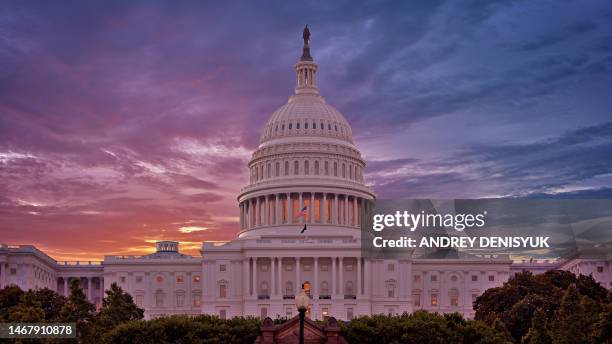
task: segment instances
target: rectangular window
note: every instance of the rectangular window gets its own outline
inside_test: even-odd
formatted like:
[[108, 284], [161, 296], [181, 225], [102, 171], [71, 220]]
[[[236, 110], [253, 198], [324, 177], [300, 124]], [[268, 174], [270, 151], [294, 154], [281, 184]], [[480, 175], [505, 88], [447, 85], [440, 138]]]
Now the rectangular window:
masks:
[[287, 317], [291, 317], [293, 313], [292, 314], [292, 310], [293, 308], [291, 307], [286, 307], [286, 315]]
[[178, 277], [177, 275], [177, 282], [179, 283], [183, 283], [184, 281], [184, 277], [183, 275], [179, 275]]
[[413, 278], [415, 283], [420, 283], [421, 281], [421, 275], [414, 275], [414, 277]]
[[459, 305], [459, 299], [457, 295], [452, 295], [451, 298], [451, 306], [456, 307]]
[[10, 271], [11, 276], [12, 275], [16, 275], [16, 268], [11, 268]]
[[126, 281], [126, 277], [125, 276], [121, 276], [120, 278], [120, 282], [123, 283], [127, 282]]
[[416, 307], [420, 307], [421, 305], [421, 301], [420, 294], [414, 294], [413, 297], [414, 306]]
[[388, 271], [391, 272], [395, 271], [395, 265], [393, 264], [388, 264]]
[[220, 264], [219, 267], [219, 271], [221, 272], [225, 272], [226, 270], [226, 265], [224, 264]]
[[472, 302], [473, 304], [476, 300], [478, 296], [478, 294], [472, 294]]
[[200, 276], [198, 275], [194, 275], [193, 280], [193, 282], [200, 282]]
[[472, 275], [471, 278], [472, 282], [477, 282], [478, 280], [478, 276], [476, 275]]
[[348, 307], [350, 308], [347, 308], [347, 320], [352, 320], [354, 316], [354, 311], [352, 307]]
[[200, 307], [201, 305], [201, 295], [199, 294], [193, 294], [193, 306], [196, 307]]
[[227, 296], [227, 288], [225, 284], [221, 284], [220, 286], [219, 284], [219, 298], [226, 298]]
[[266, 307], [262, 307], [260, 311], [260, 316], [262, 320], [266, 318], [267, 316], [267, 309]]
[[143, 279], [143, 277], [141, 276], [137, 276], [136, 278], [136, 282], [138, 283], [142, 283]]
[[185, 294], [177, 294], [176, 297], [176, 303], [177, 307], [184, 307]]
[[219, 318], [222, 319], [226, 319], [227, 317], [227, 311], [224, 309], [220, 309], [219, 312]]
[[494, 275], [489, 275], [488, 280], [491, 282], [493, 282], [495, 279]]
[[432, 283], [433, 282], [436, 282], [437, 280], [437, 275], [431, 275], [430, 279]]
[[136, 295], [135, 300], [136, 305], [141, 308], [143, 307], [143, 303], [144, 297], [143, 295]]
[[598, 266], [597, 268], [597, 272], [599, 273], [603, 273], [603, 266]]
[[437, 306], [438, 304], [438, 295], [434, 293], [435, 294], [431, 294], [431, 305], [433, 306]]

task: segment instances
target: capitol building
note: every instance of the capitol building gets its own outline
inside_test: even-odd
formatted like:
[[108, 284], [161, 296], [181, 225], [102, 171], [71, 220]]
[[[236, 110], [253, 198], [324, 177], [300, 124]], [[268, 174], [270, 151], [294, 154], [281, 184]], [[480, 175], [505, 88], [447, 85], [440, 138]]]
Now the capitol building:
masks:
[[213, 314], [225, 318], [246, 315], [275, 318], [295, 316], [294, 296], [303, 287], [311, 299], [307, 316], [313, 319], [323, 319], [329, 316], [345, 320], [361, 315], [380, 314], [399, 314], [423, 309], [434, 312], [458, 312], [473, 318], [473, 301], [487, 289], [500, 286], [514, 274], [523, 270], [541, 273], [550, 269], [561, 269], [592, 276], [608, 289], [612, 282], [612, 260], [563, 259], [547, 261], [513, 261], [508, 256], [466, 257], [451, 259], [424, 258], [389, 260], [367, 258], [362, 255], [360, 235], [361, 203], [377, 198], [373, 190], [364, 183], [365, 162], [353, 139], [351, 127], [342, 114], [328, 103], [317, 88], [318, 66], [311, 57], [309, 44], [306, 38], [301, 57], [295, 65], [297, 80], [295, 90], [286, 103], [273, 113], [262, 129], [260, 143], [249, 162], [250, 180], [237, 196], [240, 221], [238, 235], [227, 243], [202, 243], [200, 257], [180, 253], [179, 243], [172, 241], [157, 242], [155, 253], [143, 256], [105, 256], [102, 262], [58, 262], [33, 246], [1, 244], [0, 249], [0, 287], [14, 284], [23, 289], [50, 288], [66, 296], [70, 280], [79, 279], [88, 298], [99, 307], [105, 291], [114, 282], [132, 295], [137, 305], [144, 309], [146, 318], [176, 314]]

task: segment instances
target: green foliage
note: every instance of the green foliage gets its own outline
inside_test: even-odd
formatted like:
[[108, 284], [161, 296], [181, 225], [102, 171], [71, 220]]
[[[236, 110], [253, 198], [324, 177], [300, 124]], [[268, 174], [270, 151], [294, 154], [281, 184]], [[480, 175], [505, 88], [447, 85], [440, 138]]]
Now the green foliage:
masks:
[[[523, 339], [531, 328], [535, 312], [539, 309], [544, 313], [546, 319], [552, 330], [554, 324], [560, 324], [558, 316], [565, 313], [558, 313], [567, 290], [573, 287], [578, 296], [574, 302], [582, 312], [582, 319], [592, 319], [587, 321], [596, 322], [597, 315], [602, 309], [601, 305], [607, 303], [607, 291], [590, 276], [582, 276], [576, 277], [572, 272], [552, 270], [540, 275], [534, 275], [529, 272], [522, 272], [515, 275], [500, 287], [489, 289], [475, 301], [474, 306], [477, 320], [482, 320], [491, 325], [497, 319], [501, 319], [517, 343]], [[557, 327], [559, 336], [562, 332], [561, 327]], [[589, 329], [583, 326], [581, 330], [585, 331]], [[559, 342], [564, 342], [564, 338], [559, 338]]]
[[552, 337], [548, 327], [546, 316], [542, 309], [537, 309], [534, 313], [532, 320], [532, 324], [526, 335], [522, 338], [521, 343], [524, 344], [552, 344]]
[[59, 312], [58, 320], [61, 322], [70, 323], [72, 322], [77, 324], [77, 335], [82, 343], [92, 343], [97, 342], [92, 338], [93, 326], [92, 321], [94, 320], [95, 308], [93, 304], [88, 301], [80, 286], [80, 281], [77, 279], [73, 279], [70, 284], [70, 294], [67, 300]]
[[404, 343], [408, 344], [427, 343], [463, 343], [486, 344], [507, 344], [514, 343], [507, 330], [500, 323], [498, 328], [490, 327], [484, 321], [467, 320], [457, 313], [441, 315], [424, 311], [418, 311], [412, 314], [404, 314], [400, 316], [392, 316], [378, 315], [358, 317], [345, 324], [341, 323], [342, 333], [349, 343], [378, 344], [389, 344]]
[[14, 285], [10, 285], [0, 290], [0, 321], [4, 322], [8, 321], [11, 309], [19, 304], [22, 296], [24, 293], [20, 288]]
[[144, 314], [144, 310], [137, 307], [130, 295], [122, 290], [116, 283], [112, 283], [110, 289], [105, 291], [106, 297], [103, 299], [102, 306], [98, 314], [96, 323], [101, 329], [106, 330], [111, 329], [120, 324], [133, 320], [139, 320], [143, 318]]
[[29, 291], [21, 295], [19, 304], [11, 308], [8, 319], [11, 322], [43, 322], [45, 319], [45, 313], [40, 302], [35, 299], [33, 291]]
[[168, 344], [172, 343], [183, 344], [232, 344], [253, 343], [259, 333], [261, 323], [260, 319], [238, 317], [226, 320], [213, 316], [204, 315], [195, 317], [181, 316], [164, 317], [147, 321], [131, 321], [120, 325], [105, 334], [102, 338], [103, 343], [123, 344], [134, 343]]

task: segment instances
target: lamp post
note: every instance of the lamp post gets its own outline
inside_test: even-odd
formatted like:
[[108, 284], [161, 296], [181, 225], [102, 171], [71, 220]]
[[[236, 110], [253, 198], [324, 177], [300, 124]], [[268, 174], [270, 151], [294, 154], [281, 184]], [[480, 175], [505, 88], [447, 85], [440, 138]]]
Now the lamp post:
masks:
[[308, 308], [309, 304], [309, 297], [305, 292], [303, 287], [295, 297], [294, 301], [299, 313], [300, 326], [299, 333], [299, 344], [304, 344], [304, 323], [305, 313]]

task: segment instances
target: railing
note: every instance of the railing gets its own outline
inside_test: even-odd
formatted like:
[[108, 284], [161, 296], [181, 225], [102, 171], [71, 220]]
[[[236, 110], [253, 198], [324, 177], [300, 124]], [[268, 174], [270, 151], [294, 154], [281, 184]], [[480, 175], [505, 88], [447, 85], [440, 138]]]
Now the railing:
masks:
[[283, 299], [293, 299], [296, 297], [293, 295], [283, 295]]
[[356, 299], [356, 295], [345, 294], [344, 297], [344, 299]]
[[102, 265], [102, 261], [57, 261], [58, 266], [59, 265], [68, 266], [81, 266], [85, 267], [94, 266], [100, 266]]
[[270, 296], [265, 294], [261, 294], [263, 295], [258, 295], [258, 299], [261, 300], [265, 300], [270, 299]]
[[331, 296], [329, 295], [319, 295], [319, 299], [331, 299]]

